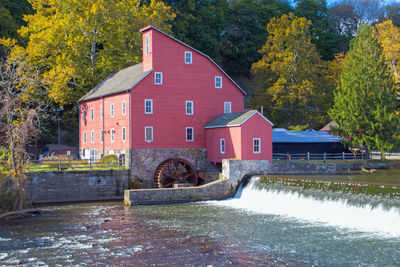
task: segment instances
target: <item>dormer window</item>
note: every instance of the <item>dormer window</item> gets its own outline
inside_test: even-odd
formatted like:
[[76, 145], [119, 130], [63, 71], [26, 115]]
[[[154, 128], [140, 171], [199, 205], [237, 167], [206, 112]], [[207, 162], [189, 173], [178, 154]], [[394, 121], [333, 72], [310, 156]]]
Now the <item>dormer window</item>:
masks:
[[186, 50], [185, 55], [185, 64], [192, 64], [192, 52], [187, 52]]
[[145, 38], [145, 54], [148, 55], [149, 55], [150, 48], [149, 45], [150, 47], [149, 40], [149, 35], [146, 35]]
[[155, 72], [155, 84], [158, 85], [162, 85], [163, 80], [162, 73], [163, 72]]
[[220, 76], [215, 76], [215, 88], [222, 88], [222, 77]]

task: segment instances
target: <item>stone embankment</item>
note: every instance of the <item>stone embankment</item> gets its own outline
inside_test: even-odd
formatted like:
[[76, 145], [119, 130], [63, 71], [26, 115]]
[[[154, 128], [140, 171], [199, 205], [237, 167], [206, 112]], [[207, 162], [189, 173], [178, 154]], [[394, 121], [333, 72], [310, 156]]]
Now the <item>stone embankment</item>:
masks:
[[124, 190], [129, 189], [130, 170], [106, 170], [102, 171], [79, 171], [57, 172], [42, 172], [28, 173], [27, 181], [25, 188], [27, 195], [27, 200], [33, 202], [33, 204], [44, 204], [66, 202], [83, 202], [90, 201], [123, 200], [124, 194]]
[[256, 175], [285, 175], [308, 174], [312, 175], [319, 174], [341, 174], [353, 171], [359, 171], [363, 167], [367, 169], [384, 169], [389, 167], [389, 164], [381, 163], [324, 163], [319, 164], [311, 163], [276, 162], [272, 163], [264, 160], [223, 160], [222, 165], [222, 174], [219, 180], [197, 187], [158, 189], [148, 189], [126, 190], [124, 200], [126, 205], [159, 204], [196, 201], [209, 200], [217, 200], [230, 197], [234, 195], [243, 178]]

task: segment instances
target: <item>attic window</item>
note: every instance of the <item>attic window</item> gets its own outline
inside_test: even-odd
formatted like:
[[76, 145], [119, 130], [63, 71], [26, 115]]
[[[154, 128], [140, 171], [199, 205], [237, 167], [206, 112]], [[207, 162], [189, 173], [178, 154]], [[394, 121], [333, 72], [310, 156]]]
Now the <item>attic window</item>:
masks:
[[222, 77], [220, 76], [215, 76], [215, 88], [222, 88]]
[[145, 38], [145, 54], [148, 55], [149, 55], [149, 49], [150, 51], [149, 47], [150, 43], [149, 45], [149, 35], [146, 35]]
[[192, 64], [192, 52], [187, 52], [186, 50], [185, 55], [185, 64]]

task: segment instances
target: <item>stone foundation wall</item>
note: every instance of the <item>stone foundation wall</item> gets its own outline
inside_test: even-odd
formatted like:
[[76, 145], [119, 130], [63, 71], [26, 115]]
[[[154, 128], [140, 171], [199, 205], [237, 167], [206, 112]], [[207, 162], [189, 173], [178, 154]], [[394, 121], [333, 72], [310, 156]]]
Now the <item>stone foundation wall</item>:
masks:
[[122, 200], [124, 196], [124, 190], [129, 189], [130, 175], [130, 170], [107, 170], [105, 171], [79, 171], [57, 172], [47, 172], [27, 173], [27, 183], [25, 189], [27, 193], [27, 199], [36, 204], [43, 204], [64, 202], [87, 201]]
[[140, 179], [142, 182], [142, 188], [153, 188], [153, 176], [156, 169], [159, 164], [163, 161], [170, 158], [180, 158], [184, 159], [188, 161], [198, 170], [204, 170], [207, 164], [208, 164], [207, 159], [206, 148], [194, 148], [190, 149], [132, 149], [132, 159], [131, 166], [132, 176], [136, 179]]
[[211, 200], [220, 200], [231, 196], [235, 193], [235, 189], [233, 188], [228, 180], [219, 180], [198, 187], [178, 188], [150, 189], [126, 190], [124, 200], [125, 204], [130, 206], [148, 204], [161, 204], [176, 203]]

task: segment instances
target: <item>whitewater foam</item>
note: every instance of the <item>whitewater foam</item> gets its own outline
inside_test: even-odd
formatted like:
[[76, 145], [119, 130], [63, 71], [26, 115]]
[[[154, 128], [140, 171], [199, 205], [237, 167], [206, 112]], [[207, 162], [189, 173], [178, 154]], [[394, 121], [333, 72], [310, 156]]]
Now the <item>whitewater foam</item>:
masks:
[[257, 181], [253, 179], [243, 190], [240, 198], [235, 198], [217, 202], [213, 202], [225, 206], [263, 214], [277, 215], [289, 218], [294, 218], [300, 221], [305, 221], [313, 223], [321, 223], [322, 225], [333, 226], [358, 231], [393, 237], [400, 237], [400, 214], [397, 208], [386, 209], [380, 205], [376, 206], [366, 205], [358, 207], [347, 204], [345, 199], [341, 200], [323, 200], [302, 196], [301, 194], [290, 192], [279, 192], [276, 190], [260, 189], [253, 186]]

